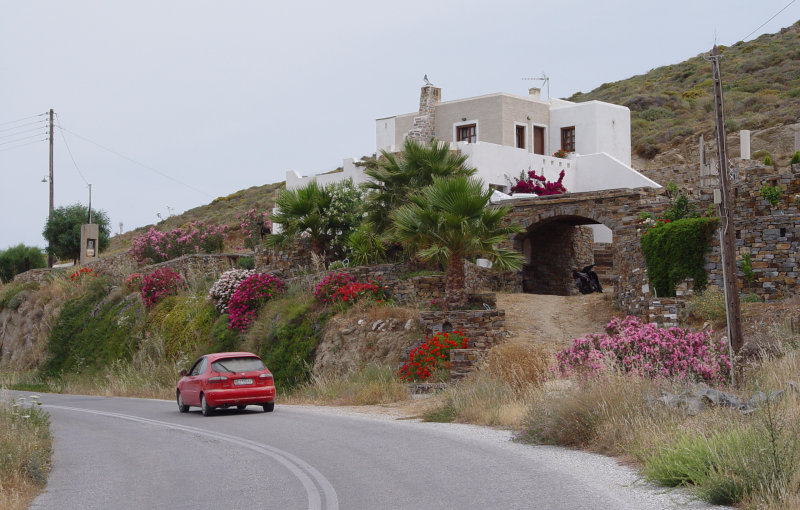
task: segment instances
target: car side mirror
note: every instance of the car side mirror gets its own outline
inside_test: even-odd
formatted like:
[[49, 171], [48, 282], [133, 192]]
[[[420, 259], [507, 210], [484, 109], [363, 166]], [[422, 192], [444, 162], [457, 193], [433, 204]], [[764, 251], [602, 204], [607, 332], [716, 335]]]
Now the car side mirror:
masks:
[[188, 370], [186, 369], [181, 369], [179, 373], [180, 376], [184, 376], [188, 375]]

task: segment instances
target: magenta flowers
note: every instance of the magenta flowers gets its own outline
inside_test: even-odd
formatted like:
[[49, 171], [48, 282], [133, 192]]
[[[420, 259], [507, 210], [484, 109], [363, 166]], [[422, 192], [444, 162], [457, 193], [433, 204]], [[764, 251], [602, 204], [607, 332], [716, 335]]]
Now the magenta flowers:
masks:
[[613, 318], [606, 327], [608, 334], [592, 334], [573, 340], [572, 346], [557, 353], [557, 368], [562, 375], [583, 374], [594, 375], [610, 365], [626, 373], [636, 373], [644, 376], [700, 380], [710, 383], [723, 384], [728, 381], [731, 368], [730, 358], [727, 354], [727, 343], [723, 340], [713, 340], [711, 331], [695, 332], [675, 327], [660, 328], [653, 324], [643, 324], [636, 318], [630, 316], [624, 319]]
[[180, 276], [169, 268], [161, 268], [144, 277], [141, 292], [141, 297], [146, 308], [150, 308], [156, 304], [162, 299], [167, 296], [177, 294], [183, 282]]
[[246, 278], [239, 283], [228, 304], [229, 320], [229, 329], [235, 329], [241, 331], [246, 330], [257, 316], [258, 309], [267, 301], [284, 290], [285, 284], [275, 276], [263, 273], [257, 273]]
[[545, 175], [538, 175], [535, 170], [529, 170], [527, 180], [522, 180], [515, 178], [516, 184], [509, 189], [512, 193], [532, 193], [541, 196], [562, 194], [568, 192], [562, 183], [565, 173], [564, 169], [560, 172], [558, 180], [554, 182], [546, 180]]
[[138, 263], [145, 264], [163, 262], [184, 255], [194, 253], [210, 253], [222, 251], [227, 229], [225, 225], [219, 226], [205, 223], [201, 221], [195, 221], [185, 226], [164, 233], [152, 227], [145, 233], [132, 239], [130, 252]]

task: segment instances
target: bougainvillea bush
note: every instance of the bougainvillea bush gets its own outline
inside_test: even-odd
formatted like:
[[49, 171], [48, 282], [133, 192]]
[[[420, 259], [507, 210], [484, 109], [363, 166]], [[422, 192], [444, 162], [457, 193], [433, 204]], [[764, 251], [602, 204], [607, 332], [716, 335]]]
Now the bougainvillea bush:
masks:
[[217, 281], [212, 286], [208, 294], [209, 299], [214, 302], [216, 310], [222, 313], [227, 313], [230, 300], [241, 282], [253, 275], [257, 273], [253, 270], [233, 269], [223, 273]]
[[386, 287], [380, 282], [375, 282], [370, 279], [369, 283], [351, 282], [341, 286], [335, 289], [329, 301], [333, 303], [352, 303], [364, 299], [372, 300], [381, 303], [387, 301], [386, 292]]
[[199, 221], [195, 221], [183, 227], [174, 229], [168, 232], [162, 232], [152, 227], [145, 233], [132, 239], [130, 251], [135, 260], [141, 264], [148, 264], [166, 261], [188, 254], [197, 253], [212, 253], [222, 251], [226, 234], [227, 226], [219, 226]]
[[462, 331], [454, 331], [450, 333], [439, 333], [426, 339], [422, 344], [410, 352], [409, 359], [398, 371], [398, 376], [404, 381], [424, 381], [430, 378], [438, 371], [450, 368], [449, 354], [451, 349], [463, 349], [468, 347], [468, 341]]
[[269, 219], [269, 213], [265, 211], [260, 214], [255, 208], [236, 216], [240, 222], [240, 226], [244, 241], [246, 247], [253, 249], [261, 243], [262, 234], [267, 231], [272, 232], [272, 223]]
[[258, 310], [265, 302], [285, 289], [285, 284], [275, 276], [263, 273], [256, 273], [244, 279], [237, 287], [228, 304], [229, 320], [229, 328], [241, 331], [246, 330], [257, 316]]
[[511, 193], [531, 193], [540, 196], [562, 194], [568, 192], [562, 182], [566, 172], [562, 170], [557, 181], [547, 181], [544, 175], [538, 175], [535, 170], [529, 170], [527, 179], [521, 179], [515, 178], [516, 183], [510, 189]]
[[355, 278], [351, 276], [346, 272], [342, 271], [332, 271], [316, 285], [314, 292], [314, 298], [318, 301], [324, 303], [330, 303], [336, 290], [348, 284], [356, 282]]
[[183, 284], [181, 277], [169, 268], [161, 268], [154, 271], [150, 274], [144, 277], [141, 290], [141, 295], [144, 306], [150, 308], [156, 304], [165, 297], [177, 294]]
[[594, 375], [611, 366], [625, 373], [635, 373], [643, 376], [697, 380], [720, 385], [728, 382], [731, 366], [725, 339], [713, 340], [711, 331], [694, 332], [676, 327], [660, 328], [653, 324], [644, 324], [634, 317], [630, 316], [624, 319], [613, 318], [606, 327], [607, 334], [592, 334], [573, 340], [572, 346], [557, 353], [557, 368], [561, 375]]

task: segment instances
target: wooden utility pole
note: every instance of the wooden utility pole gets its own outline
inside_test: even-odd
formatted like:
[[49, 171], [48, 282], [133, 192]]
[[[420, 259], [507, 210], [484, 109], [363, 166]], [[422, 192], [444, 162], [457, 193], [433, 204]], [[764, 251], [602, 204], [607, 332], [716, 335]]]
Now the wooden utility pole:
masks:
[[735, 248], [735, 228], [733, 211], [734, 205], [729, 182], [729, 163], [726, 151], [726, 135], [724, 126], [723, 95], [719, 63], [720, 54], [716, 44], [712, 50], [710, 58], [712, 63], [715, 114], [721, 202], [719, 207], [720, 225], [720, 242], [722, 258], [728, 336], [733, 356], [737, 355], [743, 345], [738, 284]]
[[[54, 185], [53, 181], [54, 157], [54, 124], [53, 120], [54, 116], [54, 112], [52, 108], [49, 111], [49, 209], [48, 222], [52, 219], [54, 208]], [[48, 249], [48, 267], [52, 268], [55, 260], [54, 256], [50, 250], [51, 246], [49, 244]]]

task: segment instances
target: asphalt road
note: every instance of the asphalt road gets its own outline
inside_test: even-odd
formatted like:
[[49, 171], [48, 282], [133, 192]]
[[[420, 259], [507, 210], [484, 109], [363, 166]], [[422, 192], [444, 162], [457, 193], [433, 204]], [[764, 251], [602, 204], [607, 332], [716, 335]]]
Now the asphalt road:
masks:
[[256, 406], [203, 418], [198, 409], [181, 415], [172, 401], [42, 394], [44, 409], [50, 413], [55, 443], [52, 469], [47, 488], [30, 507], [37, 510], [262, 508], [271, 509], [626, 509], [709, 508], [678, 491], [666, 492], [639, 481], [633, 472], [608, 458], [559, 448], [524, 445], [511, 442], [511, 433], [474, 426], [423, 423], [347, 413], [335, 409], [277, 405], [274, 413], [264, 413]]

